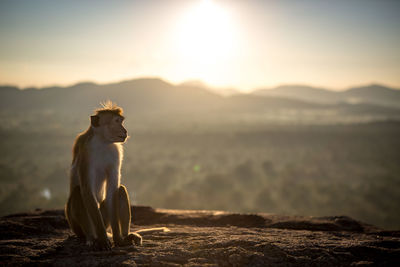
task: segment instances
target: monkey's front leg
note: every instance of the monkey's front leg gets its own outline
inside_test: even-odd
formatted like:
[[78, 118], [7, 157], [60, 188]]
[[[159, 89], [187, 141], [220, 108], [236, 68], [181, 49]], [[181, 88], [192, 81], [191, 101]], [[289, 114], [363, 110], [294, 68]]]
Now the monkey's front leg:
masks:
[[[120, 186], [119, 179], [120, 181], [120, 173], [118, 169], [113, 169], [109, 174], [107, 185], [107, 195], [106, 200], [107, 210], [107, 214], [109, 218], [112, 230], [113, 239], [115, 246], [124, 246], [133, 245], [132, 240], [128, 239], [127, 236], [129, 232], [130, 222], [130, 212], [129, 199], [127, 199], [127, 203], [124, 203], [127, 208], [128, 214], [125, 210], [121, 210], [121, 188], [124, 186]], [[128, 219], [128, 222], [125, 220]]]
[[111, 244], [107, 237], [106, 231], [102, 217], [100, 212], [98, 208], [97, 202], [92, 194], [89, 193], [86, 197], [86, 204], [85, 206], [88, 213], [93, 223], [95, 229], [94, 229], [96, 234], [96, 238], [94, 241], [93, 247], [97, 250], [110, 250], [111, 248]]
[[119, 217], [118, 204], [118, 189], [108, 190], [106, 204], [107, 204], [107, 213], [109, 218], [112, 231], [112, 235], [115, 247], [116, 246], [125, 246], [130, 244], [124, 244], [122, 235], [121, 234], [120, 221]]
[[89, 178], [94, 179], [94, 176], [89, 174], [87, 170], [82, 167], [79, 171], [80, 176], [81, 194], [85, 208], [89, 216], [89, 217], [93, 224], [94, 230], [95, 235], [96, 233], [96, 238], [93, 245], [95, 249], [104, 250], [111, 250], [111, 244], [107, 236], [106, 230], [101, 213], [99, 209], [98, 203], [96, 199], [90, 183]]
[[118, 241], [118, 246], [138, 245], [142, 245], [142, 237], [138, 233], [134, 233], [130, 232], [131, 216], [131, 209], [130, 205], [129, 196], [126, 188], [124, 185], [120, 185], [115, 201], [116, 208], [119, 214], [118, 218], [119, 218], [121, 234], [122, 240]]

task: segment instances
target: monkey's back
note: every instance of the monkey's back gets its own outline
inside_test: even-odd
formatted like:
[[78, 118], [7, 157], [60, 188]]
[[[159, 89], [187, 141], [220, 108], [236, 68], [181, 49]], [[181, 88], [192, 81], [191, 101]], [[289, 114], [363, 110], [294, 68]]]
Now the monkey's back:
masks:
[[78, 162], [83, 158], [83, 154], [87, 149], [87, 145], [89, 141], [93, 135], [93, 131], [90, 126], [86, 131], [79, 134], [76, 138], [74, 143], [72, 153], [73, 151], [73, 157], [70, 172], [70, 192], [72, 192], [74, 188], [80, 184], [79, 182], [79, 178], [78, 167], [82, 162]]

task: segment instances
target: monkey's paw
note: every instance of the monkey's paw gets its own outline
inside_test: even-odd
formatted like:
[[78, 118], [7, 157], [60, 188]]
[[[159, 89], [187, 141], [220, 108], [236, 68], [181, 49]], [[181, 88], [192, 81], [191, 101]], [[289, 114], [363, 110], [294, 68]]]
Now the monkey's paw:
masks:
[[131, 239], [129, 240], [134, 240], [132, 241], [136, 244], [134, 245], [141, 246], [142, 244], [142, 238], [140, 234], [136, 233], [131, 233], [125, 238]]
[[136, 246], [142, 245], [142, 238], [139, 234], [135, 233], [131, 233], [127, 236], [118, 240], [114, 240], [114, 241], [115, 246], [122, 247], [127, 246], [138, 245]]

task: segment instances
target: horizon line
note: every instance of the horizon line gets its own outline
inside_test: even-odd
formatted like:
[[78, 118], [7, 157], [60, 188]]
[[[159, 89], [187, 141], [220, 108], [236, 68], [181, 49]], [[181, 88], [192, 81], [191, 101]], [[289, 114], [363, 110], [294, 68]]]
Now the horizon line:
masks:
[[229, 90], [237, 91], [239, 93], [251, 93], [260, 90], [272, 90], [280, 87], [289, 86], [293, 86], [306, 87], [325, 90], [336, 92], [344, 91], [355, 88], [373, 86], [380, 86], [400, 91], [400, 86], [391, 86], [386, 83], [378, 82], [370, 82], [360, 83], [356, 85], [347, 86], [343, 88], [335, 88], [324, 86], [317, 85], [298, 82], [288, 83], [284, 83], [276, 84], [272, 86], [258, 86], [247, 90], [233, 86], [217, 86], [211, 85], [204, 81], [200, 79], [188, 79], [181, 82], [174, 82], [159, 76], [140, 76], [138, 77], [121, 79], [119, 80], [111, 80], [103, 82], [91, 80], [80, 80], [75, 82], [69, 83], [50, 84], [41, 86], [20, 86], [13, 84], [6, 83], [2, 84], [0, 82], [0, 87], [14, 87], [20, 90], [35, 89], [40, 90], [53, 87], [66, 88], [75, 86], [79, 84], [85, 84], [106, 85], [115, 84], [137, 80], [159, 80], [174, 86], [178, 86], [186, 83], [188, 84], [193, 83], [193, 85], [207, 89], [217, 93], [220, 91]]

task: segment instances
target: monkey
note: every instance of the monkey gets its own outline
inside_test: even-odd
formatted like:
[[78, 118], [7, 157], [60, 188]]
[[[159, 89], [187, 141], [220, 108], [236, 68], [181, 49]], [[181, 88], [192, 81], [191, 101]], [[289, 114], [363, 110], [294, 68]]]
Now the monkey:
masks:
[[85, 241], [87, 245], [97, 250], [111, 250], [111, 242], [107, 234], [107, 229], [111, 227], [114, 246], [119, 247], [142, 244], [142, 238], [139, 232], [130, 232], [131, 212], [128, 192], [125, 186], [121, 184], [121, 168], [123, 157], [123, 149], [122, 144], [128, 139], [128, 133], [123, 124], [124, 120], [123, 109], [110, 101], [102, 104], [102, 108], [95, 110], [95, 114], [90, 117], [90, 125], [88, 129], [77, 136], [73, 146], [73, 157], [70, 172], [70, 191], [65, 210], [65, 215], [70, 227], [77, 237]]

